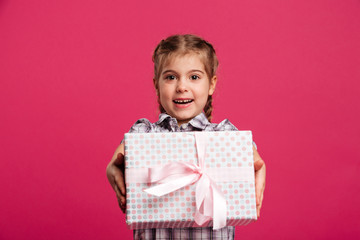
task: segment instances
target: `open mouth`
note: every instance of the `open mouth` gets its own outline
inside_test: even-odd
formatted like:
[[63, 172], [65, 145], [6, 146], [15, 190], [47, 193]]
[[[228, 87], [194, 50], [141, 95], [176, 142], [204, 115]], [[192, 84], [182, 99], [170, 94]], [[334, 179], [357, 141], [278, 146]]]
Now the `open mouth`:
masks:
[[177, 99], [172, 101], [176, 104], [188, 104], [194, 101], [193, 99]]

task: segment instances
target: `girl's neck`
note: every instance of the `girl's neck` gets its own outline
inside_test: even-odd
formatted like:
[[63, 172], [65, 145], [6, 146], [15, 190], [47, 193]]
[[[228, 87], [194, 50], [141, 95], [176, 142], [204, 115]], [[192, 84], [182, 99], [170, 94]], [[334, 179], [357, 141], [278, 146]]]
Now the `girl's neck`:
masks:
[[179, 127], [183, 124], [185, 124], [189, 122], [191, 120], [180, 120], [176, 119]]

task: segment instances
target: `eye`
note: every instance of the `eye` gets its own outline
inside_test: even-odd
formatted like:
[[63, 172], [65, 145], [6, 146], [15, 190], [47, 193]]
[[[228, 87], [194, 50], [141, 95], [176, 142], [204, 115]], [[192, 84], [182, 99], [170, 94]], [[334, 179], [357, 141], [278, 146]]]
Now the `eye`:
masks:
[[164, 78], [170, 80], [175, 80], [176, 78], [177, 77], [173, 75], [169, 75]]
[[200, 78], [200, 77], [196, 75], [192, 75], [191, 78], [192, 80], [196, 80]]

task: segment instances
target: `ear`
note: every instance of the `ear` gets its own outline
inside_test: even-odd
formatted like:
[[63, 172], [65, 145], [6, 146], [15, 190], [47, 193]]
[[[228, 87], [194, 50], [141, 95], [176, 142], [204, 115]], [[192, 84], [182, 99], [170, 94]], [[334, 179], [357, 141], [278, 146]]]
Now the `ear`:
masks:
[[157, 96], [159, 96], [159, 92], [156, 79], [153, 79], [153, 83], [156, 91]]
[[212, 95], [214, 93], [216, 86], [217, 81], [217, 77], [215, 76], [214, 75], [210, 81], [209, 91], [209, 95]]

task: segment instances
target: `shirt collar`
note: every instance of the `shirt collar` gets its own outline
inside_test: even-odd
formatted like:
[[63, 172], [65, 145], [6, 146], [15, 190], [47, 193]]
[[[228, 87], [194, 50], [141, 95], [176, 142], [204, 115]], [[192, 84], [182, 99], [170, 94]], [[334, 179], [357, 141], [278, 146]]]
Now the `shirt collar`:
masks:
[[[203, 112], [201, 113], [189, 121], [188, 125], [189, 124], [195, 128], [196, 128], [204, 130], [206, 127], [206, 126], [210, 125], [210, 123], [207, 118], [205, 114]], [[177, 120], [166, 113], [162, 113], [159, 115], [159, 119], [156, 123], [156, 124], [160, 124], [165, 121], [165, 120], [170, 121], [172, 120], [176, 122], [177, 125]]]
[[170, 118], [171, 120], [172, 117], [166, 113], [160, 113], [159, 118], [159, 120], [155, 123], [159, 125], [160, 124], [166, 119]]

